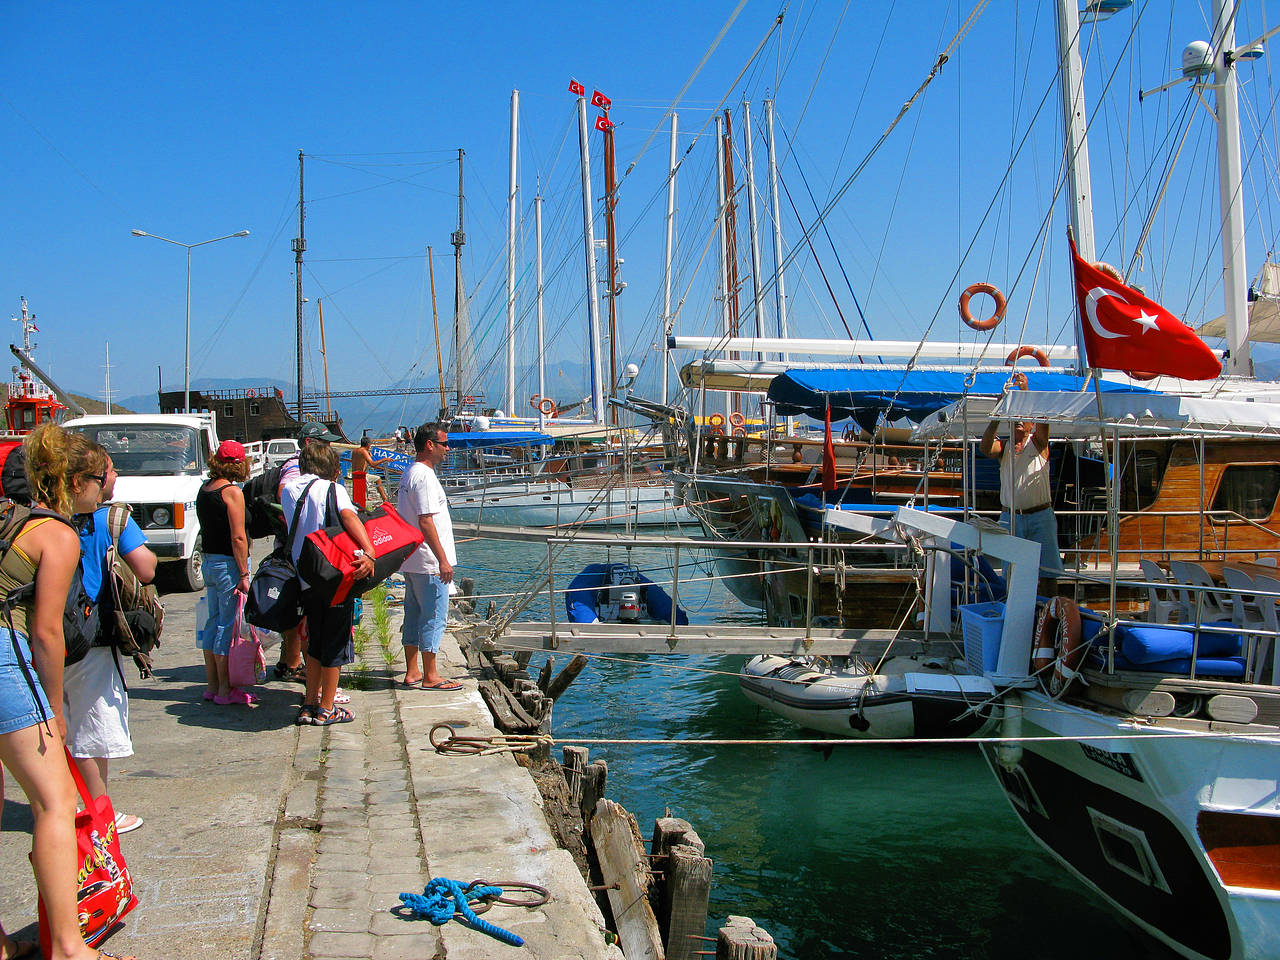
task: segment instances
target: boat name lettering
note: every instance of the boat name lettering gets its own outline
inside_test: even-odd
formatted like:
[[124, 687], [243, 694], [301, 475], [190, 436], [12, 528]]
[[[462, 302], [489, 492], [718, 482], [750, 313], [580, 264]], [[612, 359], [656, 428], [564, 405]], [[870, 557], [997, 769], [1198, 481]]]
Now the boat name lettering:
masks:
[[1143, 778], [1133, 761], [1131, 755], [1127, 753], [1117, 753], [1105, 750], [1088, 743], [1081, 743], [1080, 747], [1086, 757], [1123, 775], [1141, 783]]

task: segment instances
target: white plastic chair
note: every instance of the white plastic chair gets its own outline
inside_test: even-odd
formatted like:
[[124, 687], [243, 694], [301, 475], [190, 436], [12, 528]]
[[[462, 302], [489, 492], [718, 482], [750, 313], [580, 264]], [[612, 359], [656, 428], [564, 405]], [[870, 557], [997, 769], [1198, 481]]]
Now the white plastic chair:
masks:
[[1233, 592], [1224, 595], [1224, 600], [1229, 612], [1231, 621], [1236, 625], [1246, 629], [1263, 626], [1263, 614], [1251, 595], [1257, 590], [1253, 578], [1238, 568], [1227, 566], [1224, 569], [1224, 578], [1228, 587]]
[[[1166, 623], [1172, 620], [1174, 614], [1180, 611], [1180, 601], [1167, 590], [1161, 590], [1154, 586], [1147, 586], [1149, 605], [1146, 620], [1151, 623]], [[1143, 575], [1143, 579], [1149, 583], [1167, 583], [1169, 578], [1155, 561], [1142, 558], [1139, 562]]]
[[[1262, 628], [1272, 634], [1280, 633], [1280, 613], [1277, 609], [1278, 597], [1257, 596], [1255, 598], [1259, 606], [1263, 621]], [[1254, 677], [1262, 677], [1269, 653], [1274, 650], [1276, 637], [1272, 635], [1260, 637], [1257, 647], [1254, 672]], [[1262, 592], [1280, 594], [1280, 579], [1258, 574], [1254, 579], [1255, 589]], [[1273, 685], [1280, 685], [1280, 662], [1272, 662], [1269, 681]]]
[[[1180, 601], [1180, 611], [1184, 623], [1195, 623], [1197, 619], [1197, 605], [1200, 605], [1199, 622], [1204, 623], [1229, 619], [1229, 612], [1222, 606], [1221, 595], [1210, 591], [1194, 591], [1176, 588]], [[1214, 588], [1216, 585], [1203, 566], [1195, 562], [1173, 560], [1169, 564], [1175, 583], [1203, 587]]]
[[1252, 562], [1259, 565], [1275, 567], [1280, 566], [1280, 561], [1276, 557], [1269, 556], [1265, 557], [1258, 557]]

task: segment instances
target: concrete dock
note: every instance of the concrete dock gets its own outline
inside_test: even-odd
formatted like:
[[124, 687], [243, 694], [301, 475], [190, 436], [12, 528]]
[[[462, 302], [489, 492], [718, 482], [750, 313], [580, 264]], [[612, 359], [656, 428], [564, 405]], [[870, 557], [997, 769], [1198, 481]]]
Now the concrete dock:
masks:
[[[622, 958], [620, 950], [607, 943], [603, 918], [570, 855], [557, 847], [542, 811], [542, 801], [531, 777], [509, 754], [461, 758], [436, 755], [427, 734], [436, 722], [448, 722], [472, 737], [497, 733], [453, 636], [447, 635], [440, 654], [442, 673], [463, 683], [461, 692], [436, 692], [392, 686], [404, 667], [389, 668], [376, 641], [363, 650], [365, 690], [345, 683], [356, 722], [324, 728], [294, 726], [302, 686], [273, 680], [255, 690], [262, 698], [255, 707], [217, 706], [203, 701], [204, 663], [194, 644], [195, 593], [166, 595], [166, 627], [153, 679], [140, 681], [131, 662], [122, 664], [129, 683], [135, 757], [111, 764], [110, 793], [116, 809], [143, 816], [145, 825], [120, 839], [141, 903], [102, 946], [107, 952], [150, 960], [203, 957], [237, 960], [485, 958], [520, 953], [533, 958]], [[418, 893], [436, 875], [456, 880], [526, 881], [549, 889], [551, 901], [534, 909], [496, 904], [483, 918], [525, 939], [519, 949], [451, 921], [441, 928], [403, 913], [398, 893]], [[24, 796], [8, 776], [0, 834], [0, 922], [18, 939], [36, 939], [36, 891], [28, 864], [31, 818]], [[399, 610], [393, 607], [393, 649], [399, 654]]]

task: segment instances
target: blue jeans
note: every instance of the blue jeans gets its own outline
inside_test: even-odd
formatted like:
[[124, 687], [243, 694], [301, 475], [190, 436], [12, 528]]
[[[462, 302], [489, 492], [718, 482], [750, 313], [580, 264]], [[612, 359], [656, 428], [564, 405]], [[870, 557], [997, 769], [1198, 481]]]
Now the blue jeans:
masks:
[[198, 643], [199, 648], [219, 656], [228, 656], [240, 600], [235, 589], [239, 580], [239, 571], [235, 558], [231, 556], [206, 554], [203, 563], [203, 572], [206, 582], [206, 595], [208, 603], [208, 617], [205, 629]]
[[[6, 627], [0, 630], [0, 736], [39, 724], [54, 715], [36, 673], [28, 642], [20, 633], [11, 633]], [[19, 656], [25, 663], [32, 683], [28, 683], [27, 678], [19, 662]]]
[[448, 620], [449, 586], [434, 574], [406, 572], [405, 577], [404, 619], [402, 627], [402, 644], [407, 647], [415, 647], [426, 653], [435, 653], [438, 649]]
[[[1018, 515], [1012, 519], [1016, 520], [1015, 535], [1021, 538], [1038, 542], [1041, 546], [1040, 567], [1043, 575], [1052, 578], [1065, 572], [1059, 549], [1056, 517], [1051, 507], [1032, 513]], [[1006, 530], [1014, 529], [1010, 526], [1011, 517], [1010, 512], [1006, 510], [1000, 516], [999, 524]]]

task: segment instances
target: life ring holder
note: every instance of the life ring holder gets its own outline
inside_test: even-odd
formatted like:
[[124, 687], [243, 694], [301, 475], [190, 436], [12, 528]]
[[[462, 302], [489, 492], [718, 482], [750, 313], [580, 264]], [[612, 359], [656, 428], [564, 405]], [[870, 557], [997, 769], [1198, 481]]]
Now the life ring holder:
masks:
[[539, 402], [537, 406], [540, 413], [546, 416], [555, 416], [556, 404], [552, 399], [544, 397]]
[[1022, 345], [1013, 350], [1005, 359], [1005, 364], [1011, 366], [1015, 365], [1018, 359], [1026, 357], [1034, 358], [1042, 368], [1048, 368], [1050, 364], [1047, 354], [1040, 348], [1028, 345]]
[[[971, 328], [980, 331], [988, 331], [994, 328], [1003, 320], [1007, 305], [1006, 299], [1000, 290], [993, 284], [986, 282], [977, 282], [966, 288], [961, 295], [959, 302], [959, 311], [962, 321]], [[970, 308], [970, 301], [973, 296], [980, 293], [988, 294], [995, 300], [996, 308], [993, 314], [985, 320], [974, 320]]]
[[[1072, 682], [1084, 653], [1082, 642], [1082, 624], [1078, 605], [1071, 598], [1056, 596], [1046, 604], [1038, 620], [1034, 638], [1032, 661], [1033, 670], [1052, 696], [1059, 696]], [[1043, 675], [1051, 666], [1052, 671], [1047, 678]]]

